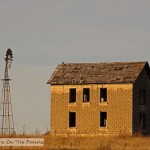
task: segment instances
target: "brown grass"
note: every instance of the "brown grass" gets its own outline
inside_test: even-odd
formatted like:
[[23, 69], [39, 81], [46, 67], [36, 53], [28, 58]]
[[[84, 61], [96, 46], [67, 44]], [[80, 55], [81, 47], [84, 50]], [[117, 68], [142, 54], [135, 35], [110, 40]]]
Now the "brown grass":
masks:
[[16, 135], [15, 138], [19, 137], [21, 138], [22, 137], [26, 138], [27, 137], [34, 138], [38, 137], [39, 138], [43, 137], [45, 141], [45, 143], [43, 147], [0, 147], [0, 150], [150, 150], [150, 137], [146, 136], [122, 136], [112, 137], [114, 136], [108, 137], [101, 137], [75, 136], [63, 136], [45, 135], [25, 135], [27, 136]]

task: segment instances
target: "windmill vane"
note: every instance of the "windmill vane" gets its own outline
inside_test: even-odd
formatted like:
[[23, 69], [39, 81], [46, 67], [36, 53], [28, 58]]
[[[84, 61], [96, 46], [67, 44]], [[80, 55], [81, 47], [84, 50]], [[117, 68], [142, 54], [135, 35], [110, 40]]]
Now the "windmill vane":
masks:
[[[13, 57], [12, 50], [10, 49], [9, 48], [6, 52], [6, 59], [10, 59], [8, 58], [12, 59]], [[10, 57], [9, 58], [9, 56], [10, 56]]]

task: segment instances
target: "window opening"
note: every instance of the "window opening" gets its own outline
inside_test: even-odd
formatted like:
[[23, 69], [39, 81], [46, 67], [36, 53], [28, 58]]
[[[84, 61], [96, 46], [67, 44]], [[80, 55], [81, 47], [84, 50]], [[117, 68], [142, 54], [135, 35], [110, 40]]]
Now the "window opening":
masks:
[[69, 95], [69, 101], [70, 103], [75, 102], [76, 102], [76, 88], [72, 88], [71, 90], [70, 88]]
[[107, 123], [107, 112], [100, 112], [100, 127], [106, 127]]
[[146, 90], [144, 89], [140, 89], [140, 102], [138, 103], [143, 104], [145, 104], [146, 98]]
[[76, 112], [69, 112], [69, 127], [76, 127]]
[[107, 88], [100, 88], [100, 102], [107, 102]]
[[146, 114], [141, 112], [140, 114], [139, 112], [139, 126], [141, 130], [144, 130], [146, 127]]
[[90, 89], [88, 88], [84, 88], [83, 91], [83, 102], [89, 102], [90, 100]]

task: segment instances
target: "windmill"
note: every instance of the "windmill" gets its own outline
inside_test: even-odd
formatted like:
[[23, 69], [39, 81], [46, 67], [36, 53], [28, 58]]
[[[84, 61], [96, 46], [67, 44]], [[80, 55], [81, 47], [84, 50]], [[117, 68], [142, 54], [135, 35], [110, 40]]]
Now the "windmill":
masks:
[[2, 93], [0, 109], [0, 134], [5, 135], [10, 135], [14, 133], [14, 125], [12, 109], [11, 98], [10, 91], [10, 87], [9, 82], [11, 79], [9, 77], [8, 71], [10, 68], [13, 60], [13, 56], [11, 48], [10, 50], [9, 48], [6, 52], [6, 56], [4, 60], [5, 60], [6, 63], [5, 66], [4, 79], [2, 79], [3, 83]]

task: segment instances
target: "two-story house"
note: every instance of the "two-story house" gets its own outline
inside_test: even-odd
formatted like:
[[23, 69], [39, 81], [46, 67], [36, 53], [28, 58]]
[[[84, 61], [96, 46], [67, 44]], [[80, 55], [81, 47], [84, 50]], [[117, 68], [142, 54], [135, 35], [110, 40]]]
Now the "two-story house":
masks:
[[150, 70], [148, 62], [116, 62], [114, 63], [69, 63], [59, 64], [53, 73], [51, 77], [47, 83], [51, 85], [51, 118], [50, 116], [51, 124], [51, 134], [77, 134], [112, 135], [126, 134], [131, 135], [135, 133], [141, 133], [150, 134]]

